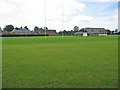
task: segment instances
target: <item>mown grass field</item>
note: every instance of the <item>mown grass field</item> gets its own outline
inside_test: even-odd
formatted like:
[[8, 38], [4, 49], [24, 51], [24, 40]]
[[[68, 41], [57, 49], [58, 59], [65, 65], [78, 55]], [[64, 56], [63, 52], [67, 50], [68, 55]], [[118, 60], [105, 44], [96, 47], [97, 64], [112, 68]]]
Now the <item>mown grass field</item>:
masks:
[[3, 37], [2, 40], [3, 44], [2, 48], [3, 76], [3, 88], [114, 88], [118, 87], [118, 36], [88, 37], [69, 37], [65, 36], [63, 40], [61, 37], [47, 37], [46, 41], [43, 37]]

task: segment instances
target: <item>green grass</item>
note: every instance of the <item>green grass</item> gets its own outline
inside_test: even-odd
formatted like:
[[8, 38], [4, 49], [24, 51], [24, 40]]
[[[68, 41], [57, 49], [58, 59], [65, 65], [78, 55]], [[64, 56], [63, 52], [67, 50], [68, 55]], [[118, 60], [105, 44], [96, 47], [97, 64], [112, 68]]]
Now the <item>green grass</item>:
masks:
[[65, 36], [63, 40], [61, 37], [48, 37], [45, 41], [44, 37], [6, 37], [2, 38], [3, 42], [3, 49], [2, 53], [3, 63], [3, 88], [117, 88], [118, 86], [118, 36], [96, 37], [69, 37]]

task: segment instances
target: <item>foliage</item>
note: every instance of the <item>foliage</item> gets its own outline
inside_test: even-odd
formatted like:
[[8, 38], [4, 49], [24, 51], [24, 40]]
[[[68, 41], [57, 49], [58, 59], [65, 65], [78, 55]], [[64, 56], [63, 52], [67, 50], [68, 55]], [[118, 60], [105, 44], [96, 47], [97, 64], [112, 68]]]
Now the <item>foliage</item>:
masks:
[[20, 30], [23, 30], [23, 27], [21, 25]]
[[40, 28], [36, 26], [34, 28], [35, 32], [36, 31], [40, 30]]
[[26, 26], [23, 28], [29, 30], [27, 26]]
[[48, 30], [48, 27], [44, 27], [44, 30]]
[[72, 29], [76, 32], [79, 31], [79, 27], [77, 26], [76, 26]]
[[81, 27], [80, 32], [83, 32], [84, 30], [84, 28], [82, 28]]
[[15, 26], [15, 30], [20, 30], [20, 28], [16, 27]]
[[63, 30], [65, 31], [59, 31], [59, 35], [62, 36], [62, 35], [67, 36], [73, 36], [74, 35], [74, 31], [73, 30], [69, 31]]
[[6, 25], [3, 30], [6, 31], [11, 32], [14, 28], [14, 26], [12, 25]]

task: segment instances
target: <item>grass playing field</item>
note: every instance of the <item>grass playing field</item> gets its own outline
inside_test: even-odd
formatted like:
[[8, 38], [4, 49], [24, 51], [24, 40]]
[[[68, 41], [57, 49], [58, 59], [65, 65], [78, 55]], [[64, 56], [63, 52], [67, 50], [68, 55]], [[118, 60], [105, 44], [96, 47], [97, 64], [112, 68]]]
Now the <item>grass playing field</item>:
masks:
[[65, 36], [63, 40], [61, 37], [47, 37], [46, 41], [43, 37], [4, 37], [2, 38], [3, 44], [2, 49], [3, 49], [2, 53], [3, 71], [3, 88], [114, 88], [118, 87], [118, 36], [112, 36], [90, 37], [72, 37], [74, 36], [69, 37]]

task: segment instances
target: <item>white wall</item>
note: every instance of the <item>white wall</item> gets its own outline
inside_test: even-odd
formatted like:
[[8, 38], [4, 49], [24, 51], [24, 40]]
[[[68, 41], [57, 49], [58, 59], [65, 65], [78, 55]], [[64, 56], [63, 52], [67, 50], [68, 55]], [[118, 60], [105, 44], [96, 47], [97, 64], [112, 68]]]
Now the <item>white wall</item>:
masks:
[[83, 33], [83, 36], [88, 36], [87, 33]]

